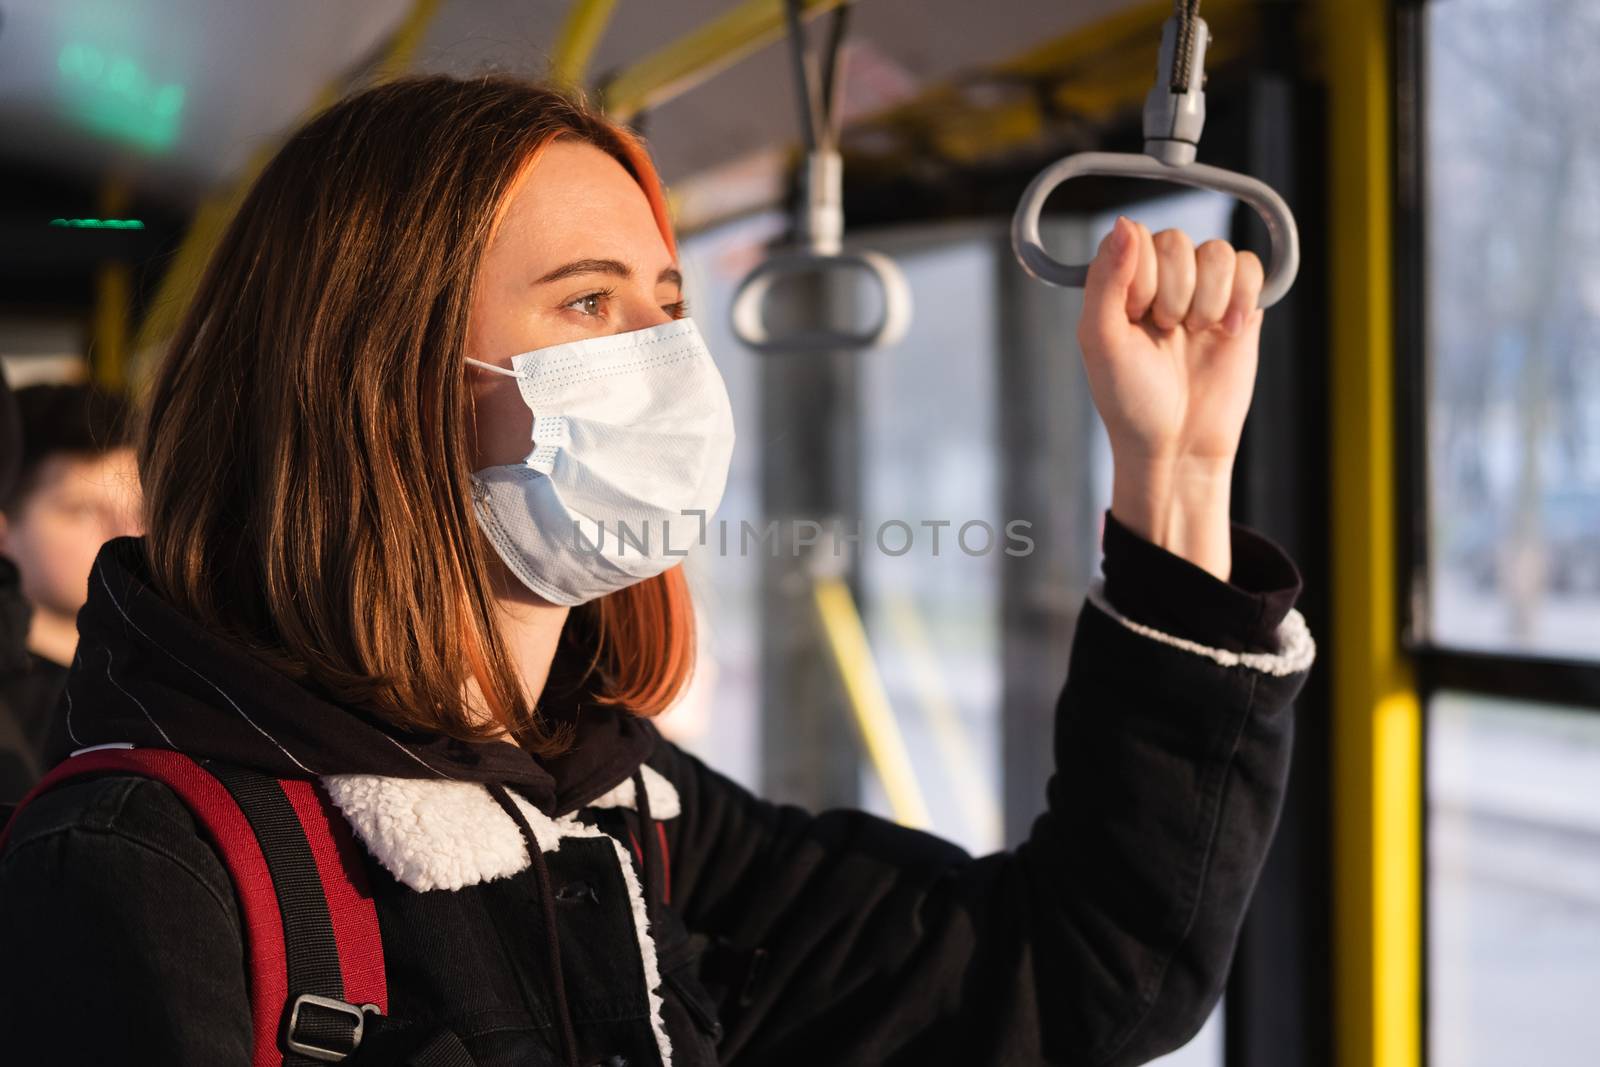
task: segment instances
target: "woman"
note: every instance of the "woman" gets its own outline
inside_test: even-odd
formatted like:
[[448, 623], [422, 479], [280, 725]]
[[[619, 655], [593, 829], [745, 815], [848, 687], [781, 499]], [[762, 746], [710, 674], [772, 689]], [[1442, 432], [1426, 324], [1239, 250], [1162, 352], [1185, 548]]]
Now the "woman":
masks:
[[[1119, 221], [1092, 267], [1080, 340], [1117, 461], [1102, 588], [1084, 609], [1055, 731], [1057, 771], [1027, 844], [985, 859], [858, 812], [807, 813], [762, 802], [660, 738], [648, 720], [679, 693], [692, 667], [691, 605], [667, 545], [618, 545], [607, 530], [717, 506], [732, 442], [726, 394], [683, 306], [674, 244], [658, 182], [638, 141], [554, 92], [508, 80], [428, 79], [391, 84], [340, 103], [294, 136], [258, 180], [224, 240], [154, 385], [140, 452], [148, 535], [108, 543], [92, 576], [59, 753], [128, 741], [286, 780], [314, 780], [355, 834], [381, 928], [389, 1013], [348, 1062], [520, 1064], [1139, 1063], [1190, 1038], [1220, 994], [1238, 928], [1274, 826], [1287, 771], [1291, 701], [1312, 658], [1288, 559], [1228, 520], [1228, 485], [1257, 362], [1261, 268], [1253, 256]], [[228, 874], [189, 810], [161, 783], [114, 775], [64, 784], [23, 808], [0, 863], [0, 940], [8, 1034], [37, 1035], [51, 1062], [247, 1063], [252, 1033], [240, 916]]]

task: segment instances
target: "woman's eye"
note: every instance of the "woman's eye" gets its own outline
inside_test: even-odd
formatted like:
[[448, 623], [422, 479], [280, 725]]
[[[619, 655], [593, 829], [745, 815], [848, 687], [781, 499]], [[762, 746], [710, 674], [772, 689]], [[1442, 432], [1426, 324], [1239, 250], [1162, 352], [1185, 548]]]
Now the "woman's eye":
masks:
[[595, 318], [601, 314], [604, 302], [609, 295], [611, 295], [609, 291], [598, 291], [578, 297], [565, 306], [577, 310], [582, 314]]
[[688, 313], [687, 302], [684, 300], [680, 300], [663, 306], [663, 309], [675, 320], [684, 318]]

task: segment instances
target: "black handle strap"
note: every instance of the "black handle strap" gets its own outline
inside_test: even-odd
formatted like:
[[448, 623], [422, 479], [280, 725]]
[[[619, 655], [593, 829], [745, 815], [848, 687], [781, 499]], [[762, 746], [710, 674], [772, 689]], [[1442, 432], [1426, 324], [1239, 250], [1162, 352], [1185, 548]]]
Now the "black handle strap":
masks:
[[239, 768], [209, 762], [205, 767], [235, 799], [259, 841], [271, 878], [282, 918], [288, 987], [283, 1023], [284, 1067], [303, 1067], [344, 1060], [359, 1048], [369, 1012], [346, 1002], [337, 942], [322, 881], [302, 825], [277, 779]]
[[785, 17], [803, 141], [808, 153], [836, 148], [840, 124], [839, 107], [844, 70], [842, 47], [848, 23], [850, 4], [847, 0], [834, 9], [826, 46], [822, 54], [821, 74], [814, 73], [815, 61], [808, 53], [802, 20], [806, 0], [785, 0]]

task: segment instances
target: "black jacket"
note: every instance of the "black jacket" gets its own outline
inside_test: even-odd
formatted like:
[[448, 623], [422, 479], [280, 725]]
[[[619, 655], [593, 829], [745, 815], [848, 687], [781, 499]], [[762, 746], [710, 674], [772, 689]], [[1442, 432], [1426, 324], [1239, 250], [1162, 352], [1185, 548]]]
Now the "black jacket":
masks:
[[21, 592], [20, 574], [12, 561], [0, 556], [0, 804], [17, 802], [40, 777], [46, 742], [65, 678], [65, 669], [28, 651], [26, 644], [32, 612]]
[[[327, 701], [188, 623], [148, 589], [138, 541], [108, 544], [95, 569], [62, 726], [63, 750], [121, 740], [169, 748], [283, 777], [319, 778], [367, 848], [389, 978], [391, 1027], [358, 1062], [403, 1063], [407, 1043], [452, 1033], [480, 1065], [563, 1063], [561, 1031], [569, 1026], [584, 1064], [1137, 1064], [1185, 1042], [1205, 1020], [1225, 981], [1236, 935], [1276, 822], [1288, 768], [1292, 702], [1313, 654], [1302, 619], [1288, 612], [1298, 581], [1281, 552], [1240, 530], [1232, 587], [1111, 526], [1107, 534], [1107, 586], [1084, 608], [1054, 729], [1057, 768], [1028, 841], [1014, 851], [973, 859], [951, 844], [856, 811], [808, 812], [763, 802], [668, 742], [646, 721], [590, 703], [572, 671], [583, 650], [562, 646], [542, 704], [578, 729], [572, 753], [540, 764], [513, 746], [410, 737]], [[239, 914], [228, 875], [185, 807], [161, 784], [115, 776], [61, 787], [23, 810], [0, 866], [0, 1023], [15, 1062], [247, 1064], [250, 1026]], [[547, 873], [557, 922], [549, 929], [539, 883]], [[490, 793], [515, 793], [515, 820]]]

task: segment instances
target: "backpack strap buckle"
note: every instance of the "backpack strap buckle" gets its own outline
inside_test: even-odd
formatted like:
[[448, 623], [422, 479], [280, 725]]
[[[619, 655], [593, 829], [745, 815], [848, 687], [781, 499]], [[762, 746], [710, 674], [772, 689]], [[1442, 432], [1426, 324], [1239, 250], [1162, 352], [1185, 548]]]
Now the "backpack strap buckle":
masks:
[[345, 1060], [359, 1048], [363, 1038], [368, 1013], [381, 1016], [381, 1010], [374, 1004], [355, 1005], [338, 999], [311, 994], [301, 994], [292, 1001], [285, 1036], [285, 1044], [290, 1051], [319, 1062], [337, 1063]]

